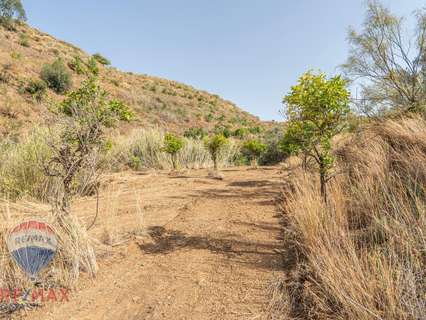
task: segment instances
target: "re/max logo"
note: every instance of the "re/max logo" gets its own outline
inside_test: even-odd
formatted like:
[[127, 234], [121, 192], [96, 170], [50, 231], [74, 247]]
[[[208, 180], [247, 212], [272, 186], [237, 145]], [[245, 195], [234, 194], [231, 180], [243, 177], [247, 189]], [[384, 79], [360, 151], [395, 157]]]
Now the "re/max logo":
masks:
[[63, 288], [56, 289], [52, 288], [48, 289], [23, 289], [17, 288], [15, 289], [0, 289], [0, 303], [8, 303], [29, 302], [33, 303], [42, 302], [57, 302], [61, 303], [69, 301], [69, 296], [70, 290]]

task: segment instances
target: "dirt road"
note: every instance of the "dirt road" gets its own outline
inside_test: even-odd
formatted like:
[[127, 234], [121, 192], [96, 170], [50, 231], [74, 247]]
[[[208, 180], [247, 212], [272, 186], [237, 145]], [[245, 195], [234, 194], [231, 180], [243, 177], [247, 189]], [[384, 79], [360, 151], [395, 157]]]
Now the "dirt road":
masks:
[[[273, 278], [280, 274], [281, 258], [278, 253], [281, 243], [279, 239], [280, 233], [275, 201], [280, 191], [281, 178], [277, 168], [260, 168], [256, 170], [239, 168], [224, 170], [224, 180], [209, 179], [205, 170], [194, 170], [178, 176], [170, 176], [166, 172], [128, 173], [113, 175], [101, 195], [101, 213], [92, 232], [95, 237], [117, 244], [114, 252], [100, 259], [100, 271], [95, 280], [83, 278], [71, 294], [69, 303], [48, 305], [27, 315], [26, 319], [115, 319], [264, 319], [269, 299], [267, 288]], [[135, 210], [143, 214], [143, 235], [123, 243], [125, 233], [136, 226]], [[85, 199], [75, 205], [75, 210], [91, 216], [94, 211], [95, 199]]]

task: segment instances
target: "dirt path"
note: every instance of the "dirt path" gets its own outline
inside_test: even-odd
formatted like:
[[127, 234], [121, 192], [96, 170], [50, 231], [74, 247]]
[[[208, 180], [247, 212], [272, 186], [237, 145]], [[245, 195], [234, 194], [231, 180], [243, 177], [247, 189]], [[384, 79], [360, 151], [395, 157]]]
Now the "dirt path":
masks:
[[[271, 280], [281, 272], [281, 257], [276, 251], [280, 249], [279, 228], [275, 200], [280, 190], [280, 175], [277, 168], [261, 168], [257, 170], [240, 168], [226, 170], [222, 181], [208, 178], [205, 170], [192, 171], [178, 177], [170, 177], [167, 173], [123, 174], [112, 176], [109, 188], [103, 192], [101, 200], [101, 215], [93, 232], [97, 237], [105, 237], [111, 227], [120, 225], [120, 230], [109, 231], [114, 241], [114, 234], [120, 234], [135, 225], [135, 209], [141, 207], [145, 236], [133, 240], [117, 248], [118, 252], [100, 260], [100, 272], [95, 280], [82, 279], [70, 298], [70, 303], [50, 305], [28, 314], [27, 319], [198, 319], [263, 319], [268, 303], [267, 287]], [[76, 208], [83, 212], [93, 212], [95, 200], [88, 199], [77, 204]], [[108, 220], [112, 210], [117, 221]], [[110, 222], [109, 228], [102, 226], [105, 221]]]

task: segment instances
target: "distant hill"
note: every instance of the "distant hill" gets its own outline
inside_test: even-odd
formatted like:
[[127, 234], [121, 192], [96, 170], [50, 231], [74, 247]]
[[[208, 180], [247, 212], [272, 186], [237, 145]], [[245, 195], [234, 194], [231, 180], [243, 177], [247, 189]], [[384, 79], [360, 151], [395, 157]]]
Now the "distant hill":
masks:
[[[162, 127], [172, 131], [181, 132], [188, 128], [195, 127], [202, 127], [208, 130], [212, 130], [217, 126], [227, 126], [231, 128], [265, 126], [269, 125], [262, 122], [256, 117], [240, 109], [234, 104], [215, 95], [178, 82], [145, 75], [122, 72], [113, 67], [104, 66], [99, 64], [101, 84], [103, 88], [110, 92], [113, 97], [120, 99], [130, 106], [137, 116], [130, 126]], [[57, 58], [61, 58], [67, 66], [77, 57], [87, 62], [91, 56], [80, 49], [74, 46], [24, 24], [17, 26], [16, 31], [9, 31], [0, 26], [0, 134], [23, 130], [41, 119], [49, 101], [57, 101], [63, 97], [49, 90], [46, 98], [41, 102], [35, 101], [31, 95], [25, 92], [25, 88], [31, 80], [40, 79], [40, 72], [43, 65], [54, 62]], [[84, 77], [69, 69], [73, 74], [73, 88], [77, 87]]]

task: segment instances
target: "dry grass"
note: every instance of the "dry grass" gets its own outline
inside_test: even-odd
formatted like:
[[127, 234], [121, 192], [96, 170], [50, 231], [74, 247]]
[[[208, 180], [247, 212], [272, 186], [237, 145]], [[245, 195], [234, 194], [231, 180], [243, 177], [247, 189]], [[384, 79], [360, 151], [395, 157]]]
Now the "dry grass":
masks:
[[[114, 148], [110, 153], [107, 161], [110, 165], [111, 169], [120, 170], [127, 166], [137, 170], [145, 168], [164, 169], [172, 169], [172, 160], [170, 155], [162, 151], [165, 132], [157, 128], [155, 129], [142, 129], [136, 130], [126, 136], [121, 136], [115, 139]], [[208, 168], [214, 166], [211, 157], [202, 140], [197, 140], [184, 138], [184, 147], [178, 154], [178, 166], [181, 168], [191, 169]], [[240, 147], [237, 141], [231, 139], [231, 143], [221, 151], [219, 158], [220, 166], [225, 167], [232, 166], [237, 160], [240, 153]]]
[[426, 312], [426, 258], [425, 253], [426, 237], [425, 195], [426, 181], [426, 121], [419, 118], [406, 118], [372, 124], [361, 133], [345, 140], [335, 152], [338, 158], [338, 170], [344, 170], [330, 184], [329, 204], [325, 205], [321, 199], [316, 176], [298, 169], [293, 169], [292, 182], [283, 207], [288, 225], [288, 234], [293, 240], [294, 253], [298, 258], [291, 266], [286, 284], [287, 297], [282, 303], [288, 316], [295, 319], [376, 319], [424, 319]]
[[16, 225], [29, 219], [35, 219], [47, 222], [53, 227], [58, 241], [58, 250], [50, 268], [40, 275], [40, 282], [47, 286], [57, 287], [56, 286], [72, 287], [78, 278], [81, 270], [93, 275], [97, 272], [97, 266], [94, 248], [94, 243], [89, 237], [84, 227], [76, 216], [72, 215], [61, 218], [59, 218], [50, 210], [49, 206], [45, 205], [27, 202], [13, 203], [6, 201], [0, 201], [0, 210], [2, 217], [0, 224], [0, 257], [1, 261], [0, 280], [0, 288], [31, 288], [33, 285], [28, 278], [23, 272], [12, 260], [7, 248], [7, 244], [8, 232]]

